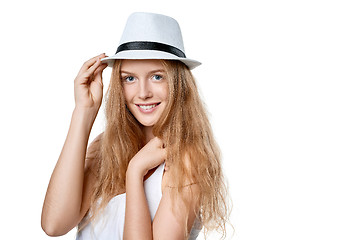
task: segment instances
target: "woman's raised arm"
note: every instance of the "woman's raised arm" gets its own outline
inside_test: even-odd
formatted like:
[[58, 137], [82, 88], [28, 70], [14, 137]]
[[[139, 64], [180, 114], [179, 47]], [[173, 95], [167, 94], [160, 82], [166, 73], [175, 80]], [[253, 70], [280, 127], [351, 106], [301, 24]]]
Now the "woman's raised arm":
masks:
[[41, 221], [41, 225], [43, 229], [48, 235], [57, 236], [65, 234], [78, 224], [88, 209], [88, 196], [84, 196], [83, 192], [90, 195], [86, 186], [83, 185], [90, 181], [87, 177], [84, 183], [85, 162], [86, 150], [91, 129], [101, 104], [103, 94], [102, 75], [102, 71], [106, 68], [106, 64], [101, 64], [100, 59], [106, 56], [102, 54], [85, 62], [74, 82], [75, 98], [75, 108], [73, 112], [69, 129], [64, 145], [50, 180], [44, 202]]

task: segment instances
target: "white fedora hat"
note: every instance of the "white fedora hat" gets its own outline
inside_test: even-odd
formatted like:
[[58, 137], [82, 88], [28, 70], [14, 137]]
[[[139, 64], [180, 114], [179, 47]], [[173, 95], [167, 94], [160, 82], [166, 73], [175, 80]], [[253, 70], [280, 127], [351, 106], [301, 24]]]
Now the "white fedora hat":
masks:
[[130, 15], [128, 19], [115, 55], [101, 59], [111, 67], [116, 59], [155, 59], [178, 60], [182, 62], [192, 69], [200, 65], [201, 63], [195, 60], [190, 59], [186, 57], [180, 27], [176, 20], [170, 17], [163, 15], [151, 13], [142, 13], [138, 12]]

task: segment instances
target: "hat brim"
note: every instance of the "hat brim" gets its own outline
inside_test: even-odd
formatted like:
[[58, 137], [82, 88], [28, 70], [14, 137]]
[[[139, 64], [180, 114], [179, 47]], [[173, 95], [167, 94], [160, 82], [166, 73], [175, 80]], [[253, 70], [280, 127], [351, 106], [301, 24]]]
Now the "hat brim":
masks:
[[115, 60], [118, 59], [134, 59], [132, 60], [141, 59], [155, 59], [174, 60], [178, 60], [182, 62], [190, 68], [188, 69], [193, 69], [198, 66], [202, 64], [201, 63], [195, 60], [187, 58], [181, 58], [169, 53], [161, 51], [153, 50], [129, 50], [127, 51], [122, 51], [112, 56], [101, 59], [102, 62], [108, 64], [108, 66], [112, 67]]

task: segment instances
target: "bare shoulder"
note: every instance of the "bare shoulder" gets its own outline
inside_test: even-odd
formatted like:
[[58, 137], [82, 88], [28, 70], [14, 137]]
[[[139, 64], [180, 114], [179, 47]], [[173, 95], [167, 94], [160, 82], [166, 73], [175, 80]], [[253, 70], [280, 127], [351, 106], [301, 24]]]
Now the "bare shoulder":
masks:
[[[162, 189], [163, 193], [167, 188], [173, 188], [177, 187], [175, 181], [176, 176], [175, 176], [173, 168], [165, 164], [165, 168], [162, 183]], [[190, 193], [195, 194], [199, 193], [199, 189], [198, 185], [194, 179], [192, 178], [184, 178], [180, 187], [181, 187], [183, 192], [185, 193], [189, 192]], [[186, 154], [184, 159], [185, 163], [185, 167], [188, 172], [191, 173], [191, 166], [190, 162], [191, 160], [188, 154]]]
[[[178, 187], [174, 180], [175, 176], [174, 170], [172, 166], [167, 166], [165, 169], [162, 184], [162, 197], [156, 214], [153, 223], [153, 234], [156, 239], [167, 239], [167, 237], [171, 235], [175, 239], [184, 239], [185, 234], [190, 232], [194, 222], [199, 212], [199, 203], [200, 189], [198, 184], [190, 178], [181, 179], [181, 183]], [[186, 162], [191, 160], [187, 157], [185, 160], [185, 166], [191, 166]], [[175, 190], [180, 190], [181, 196], [176, 193], [180, 193]], [[184, 227], [187, 226], [187, 229]]]

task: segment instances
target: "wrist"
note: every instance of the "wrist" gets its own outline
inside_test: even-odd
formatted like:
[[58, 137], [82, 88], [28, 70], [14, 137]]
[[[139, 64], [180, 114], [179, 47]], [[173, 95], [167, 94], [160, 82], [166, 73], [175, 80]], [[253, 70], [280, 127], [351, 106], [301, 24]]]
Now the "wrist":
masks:
[[138, 179], [139, 180], [143, 180], [143, 179], [146, 174], [147, 173], [144, 173], [139, 166], [136, 166], [136, 163], [134, 161], [130, 161], [130, 162], [127, 169], [126, 174], [126, 179], [131, 181], [134, 180]]
[[86, 129], [90, 131], [92, 127], [97, 115], [97, 111], [92, 110], [87, 108], [75, 107], [74, 111], [73, 109], [72, 119], [78, 121], [76, 122], [80, 122], [82, 126]]

